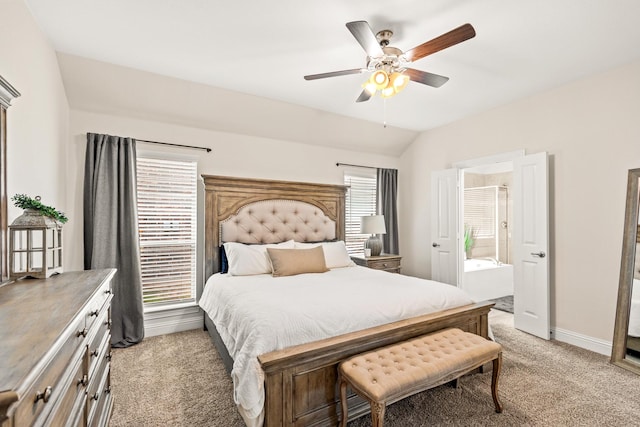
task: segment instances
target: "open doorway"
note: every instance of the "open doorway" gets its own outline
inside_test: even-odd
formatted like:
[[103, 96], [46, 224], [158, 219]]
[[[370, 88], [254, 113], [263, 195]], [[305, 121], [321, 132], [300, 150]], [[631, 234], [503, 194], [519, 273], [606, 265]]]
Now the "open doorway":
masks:
[[[477, 300], [492, 299], [503, 292], [506, 296], [512, 287], [514, 327], [545, 339], [550, 337], [548, 230], [548, 158], [545, 152], [526, 155], [521, 151], [456, 163], [451, 169], [431, 172], [431, 259], [432, 279], [461, 287], [467, 291]], [[465, 235], [464, 200], [463, 191], [466, 187], [464, 180], [471, 181], [475, 178], [472, 174], [500, 174], [506, 172], [491, 168], [503, 163], [512, 165], [512, 185], [506, 184], [507, 190], [496, 188], [505, 186], [498, 181], [487, 186], [487, 176], [483, 177], [482, 187], [495, 187], [492, 191], [496, 199], [494, 209], [500, 210], [500, 193], [505, 193], [504, 202], [507, 210], [502, 243], [500, 232], [503, 221], [499, 215], [488, 218], [493, 222], [496, 234], [494, 240], [488, 239], [473, 252], [473, 246], [468, 247], [470, 258], [493, 258], [485, 260], [501, 268], [492, 268], [492, 273], [498, 272], [506, 276], [505, 289], [498, 291], [492, 288], [484, 289], [480, 286], [474, 287], [472, 279], [465, 275], [473, 272], [465, 271]], [[495, 247], [495, 253], [486, 253], [491, 246]], [[513, 205], [509, 214], [509, 199]], [[473, 229], [469, 236], [473, 239]], [[477, 274], [487, 274], [481, 270]], [[482, 261], [476, 260], [468, 265]]]
[[460, 196], [463, 255], [464, 259], [461, 268], [459, 285], [476, 300], [491, 300], [496, 302], [496, 308], [513, 314], [514, 294], [514, 268], [512, 262], [512, 237], [513, 203], [513, 162], [493, 163], [461, 169], [461, 182], [463, 186]]

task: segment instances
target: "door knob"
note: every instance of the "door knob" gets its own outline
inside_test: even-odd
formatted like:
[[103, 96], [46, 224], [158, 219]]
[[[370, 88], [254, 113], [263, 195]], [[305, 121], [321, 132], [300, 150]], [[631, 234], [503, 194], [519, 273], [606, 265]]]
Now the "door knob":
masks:
[[546, 253], [542, 251], [541, 251], [537, 253], [532, 252], [531, 255], [541, 258], [544, 258], [546, 255]]
[[440, 244], [434, 242], [432, 245], [432, 247], [436, 248], [441, 246], [440, 245]]

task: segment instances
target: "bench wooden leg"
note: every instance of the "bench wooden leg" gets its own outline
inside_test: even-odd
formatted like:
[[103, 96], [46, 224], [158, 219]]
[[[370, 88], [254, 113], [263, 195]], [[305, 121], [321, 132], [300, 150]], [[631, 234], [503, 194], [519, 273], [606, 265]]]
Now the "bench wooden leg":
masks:
[[502, 353], [499, 353], [497, 358], [493, 360], [492, 381], [492, 386], [491, 384], [492, 391], [492, 395], [495, 406], [496, 413], [502, 413], [502, 406], [499, 400], [498, 395], [498, 381], [501, 369], [502, 361]]
[[341, 422], [340, 427], [347, 427], [348, 412], [347, 395], [347, 388], [348, 384], [341, 375], [340, 384], [340, 389], [341, 411]]
[[372, 427], [383, 427], [384, 417], [386, 407], [386, 403], [375, 402], [371, 402], [372, 423]]

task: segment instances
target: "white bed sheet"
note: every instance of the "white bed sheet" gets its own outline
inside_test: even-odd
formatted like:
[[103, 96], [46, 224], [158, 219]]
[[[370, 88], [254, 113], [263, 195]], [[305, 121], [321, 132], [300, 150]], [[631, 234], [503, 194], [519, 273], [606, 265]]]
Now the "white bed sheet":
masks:
[[270, 275], [234, 276], [215, 274], [208, 279], [199, 305], [213, 321], [234, 362], [231, 375], [234, 383], [234, 398], [245, 418], [255, 419], [260, 416], [264, 403], [264, 375], [256, 356], [260, 354], [416, 316], [472, 303], [471, 297], [457, 287], [437, 282], [355, 266], [335, 269], [323, 274], [308, 274], [274, 278]]

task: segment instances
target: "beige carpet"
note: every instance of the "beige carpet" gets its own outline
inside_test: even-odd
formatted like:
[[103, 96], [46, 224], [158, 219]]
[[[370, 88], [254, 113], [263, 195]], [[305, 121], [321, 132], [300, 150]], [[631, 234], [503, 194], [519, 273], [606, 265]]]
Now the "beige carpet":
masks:
[[[640, 377], [609, 364], [607, 357], [554, 341], [545, 341], [513, 329], [511, 315], [495, 311], [490, 320], [496, 339], [504, 346], [504, 360], [499, 393], [505, 410], [500, 415], [494, 412], [490, 391], [491, 373], [476, 374], [462, 378], [459, 389], [443, 386], [419, 394], [389, 406], [385, 418], [385, 426], [625, 426], [640, 425]], [[115, 403], [111, 426], [243, 426], [232, 399], [232, 383], [206, 332], [197, 330], [182, 333], [150, 338], [131, 348], [114, 350], [112, 370], [112, 387]], [[349, 423], [349, 427], [370, 426], [370, 417], [364, 417]]]

